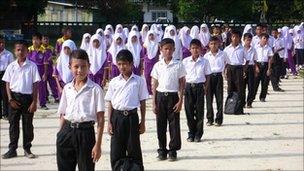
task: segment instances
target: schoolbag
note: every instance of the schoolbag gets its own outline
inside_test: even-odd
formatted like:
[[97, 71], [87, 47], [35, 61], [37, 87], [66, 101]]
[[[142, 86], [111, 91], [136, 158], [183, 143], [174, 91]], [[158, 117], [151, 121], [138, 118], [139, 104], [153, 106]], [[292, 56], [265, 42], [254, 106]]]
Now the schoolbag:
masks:
[[114, 171], [142, 171], [143, 169], [141, 165], [137, 163], [131, 158], [125, 158], [118, 160], [115, 164], [113, 170]]

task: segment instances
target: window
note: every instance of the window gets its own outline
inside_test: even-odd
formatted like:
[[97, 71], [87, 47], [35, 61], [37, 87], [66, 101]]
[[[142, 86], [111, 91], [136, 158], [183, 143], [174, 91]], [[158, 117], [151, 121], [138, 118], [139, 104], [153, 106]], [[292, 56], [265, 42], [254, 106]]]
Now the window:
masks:
[[158, 19], [156, 18], [163, 17], [167, 17], [167, 12], [165, 11], [154, 11], [156, 12], [152, 12], [152, 21], [156, 21]]

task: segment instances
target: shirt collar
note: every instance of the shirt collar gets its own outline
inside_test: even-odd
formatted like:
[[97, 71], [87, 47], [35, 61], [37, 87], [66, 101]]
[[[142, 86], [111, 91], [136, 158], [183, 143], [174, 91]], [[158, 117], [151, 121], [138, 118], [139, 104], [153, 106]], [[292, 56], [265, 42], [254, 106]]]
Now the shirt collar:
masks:
[[[170, 60], [169, 64], [166, 64], [165, 60], [163, 59], [165, 58], [161, 59], [160, 63], [161, 61], [161, 64], [169, 66], [170, 65], [177, 63], [178, 61], [173, 59], [172, 57], [171, 62]], [[192, 57], [191, 56], [191, 58], [192, 58]]]
[[33, 44], [32, 46], [31, 46], [27, 49], [30, 51], [36, 51], [44, 53], [45, 49], [44, 46], [41, 45], [38, 49], [38, 50], [34, 48]]
[[[127, 81], [128, 81], [132, 78], [136, 76], [135, 75], [132, 71], [132, 73], [128, 79]], [[125, 80], [122, 75], [123, 74], [119, 74], [118, 78], [121, 80], [123, 80], [121, 79]]]
[[[81, 90], [85, 88], [86, 87], [90, 87], [90, 88], [94, 86], [94, 82], [89, 78], [87, 76], [87, 80], [85, 84], [81, 89]], [[75, 78], [68, 84], [67, 85], [69, 89], [74, 88], [74, 86]]]
[[0, 51], [0, 55], [3, 55], [7, 53], [7, 50], [5, 48], [1, 53]]
[[17, 58], [15, 61], [15, 65], [19, 67], [23, 67], [27, 65], [27, 63], [28, 65], [30, 61], [26, 58], [23, 64], [22, 65], [22, 66], [19, 65], [18, 60]]
[[196, 61], [194, 61], [192, 56], [190, 57], [190, 61], [193, 62], [198, 62], [202, 61], [202, 56], [200, 55]]

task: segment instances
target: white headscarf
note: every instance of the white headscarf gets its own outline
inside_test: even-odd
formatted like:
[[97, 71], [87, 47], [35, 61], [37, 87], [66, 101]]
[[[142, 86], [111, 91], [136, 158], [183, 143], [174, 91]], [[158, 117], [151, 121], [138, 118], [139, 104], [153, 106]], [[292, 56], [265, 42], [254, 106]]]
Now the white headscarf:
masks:
[[201, 39], [199, 37], [199, 33], [200, 31], [198, 26], [195, 25], [191, 28], [190, 35], [193, 39]]
[[[146, 38], [143, 45], [146, 49], [147, 51], [147, 55], [148, 59], [152, 59], [157, 55], [159, 48], [158, 43], [156, 39], [157, 37], [155, 33], [153, 33], [155, 32], [151, 30], [149, 31], [148, 32]], [[150, 35], [153, 34], [154, 36], [154, 40], [152, 41], [153, 40], [149, 40], [149, 35]]]
[[[105, 38], [104, 36], [105, 43], [107, 47], [108, 48], [109, 48], [113, 40], [111, 32], [109, 30], [105, 30], [104, 32]], [[107, 38], [106, 35], [110, 36]]]
[[138, 26], [137, 25], [133, 25], [130, 31], [134, 31], [139, 32]]
[[[106, 52], [106, 48], [104, 44], [101, 43], [105, 41], [101, 40], [104, 39], [98, 34], [94, 34], [91, 38], [90, 42], [90, 46], [88, 52], [89, 59], [90, 63], [90, 70], [94, 76], [99, 70], [100, 70], [106, 60], [107, 57]], [[99, 47], [97, 48], [96, 49], [93, 45], [93, 41], [95, 40], [98, 40], [99, 44]]]
[[180, 31], [179, 33], [181, 42], [183, 47], [186, 47], [188, 50], [190, 47], [190, 43], [192, 39], [192, 38], [188, 32], [190, 32], [190, 29], [186, 26], [184, 26]]
[[159, 43], [161, 41], [164, 33], [160, 24], [152, 24], [151, 28], [150, 29], [151, 31], [152, 29], [155, 33], [157, 37], [156, 39]]
[[[109, 53], [111, 54], [113, 63], [115, 65], [117, 65], [116, 61], [116, 57], [117, 55], [120, 50], [125, 49], [125, 43], [124, 45], [123, 35], [120, 33], [115, 33], [113, 39], [112, 43], [109, 49], [108, 50]], [[118, 38], [122, 39], [121, 45], [118, 45], [117, 46], [116, 41]]]
[[65, 47], [69, 47], [71, 51], [76, 50], [77, 48], [75, 44], [72, 40], [69, 39], [63, 42], [62, 47], [60, 54], [60, 55], [57, 59], [57, 65], [56, 67], [61, 78], [64, 83], [66, 83], [70, 82], [73, 78], [72, 72], [71, 71], [69, 67], [69, 56], [64, 53], [64, 49]]
[[[148, 34], [149, 26], [147, 24], [143, 24], [140, 34], [141, 34], [141, 38], [143, 42], [146, 40], [147, 32]], [[147, 28], [147, 30], [144, 29]]]
[[99, 28], [97, 29], [95, 34], [99, 34], [102, 38], [104, 36], [104, 32], [103, 29]]
[[91, 43], [87, 42], [86, 43], [86, 39], [87, 37], [91, 38], [91, 35], [89, 33], [85, 33], [82, 38], [82, 40], [81, 44], [80, 49], [82, 49], [86, 51], [89, 49], [89, 44]]
[[[123, 32], [123, 26], [121, 24], [117, 24], [115, 29], [115, 33], [121, 33]], [[122, 30], [119, 32], [118, 31], [118, 30]]]
[[[137, 67], [140, 65], [140, 58], [142, 47], [139, 41], [139, 39], [138, 35], [136, 31], [132, 30], [129, 34], [128, 39], [128, 41], [126, 45], [126, 48], [132, 53], [134, 61], [134, 66]], [[136, 43], [132, 43], [132, 37], [134, 37], [134, 35], [137, 39]]]
[[292, 48], [293, 42], [291, 35], [289, 33], [289, 28], [287, 26], [283, 26], [285, 27], [282, 27], [282, 34], [281, 34], [284, 41], [285, 51], [284, 55], [286, 59], [287, 57], [288, 59], [288, 51], [286, 50], [290, 50]]
[[[173, 58], [176, 59], [181, 59], [182, 55], [182, 47], [180, 39], [179, 39], [177, 34], [176, 27], [173, 25], [169, 25], [171, 26], [167, 26], [166, 29], [165, 33], [164, 38], [172, 38], [170, 39], [174, 40], [175, 44], [175, 50], [173, 54]], [[172, 31], [175, 33], [174, 36], [173, 36], [169, 33]]]
[[[207, 25], [206, 24], [202, 24], [200, 27], [200, 35], [199, 33], [200, 40], [203, 46], [206, 47], [208, 44], [211, 36], [210, 35], [209, 29]], [[206, 32], [201, 31], [203, 30], [201, 29], [206, 28]]]
[[245, 33], [251, 33], [252, 36], [253, 34], [253, 32], [251, 24], [246, 24], [248, 25], [245, 25], [243, 32], [242, 36], [243, 34], [243, 37]]
[[106, 24], [105, 31], [108, 30], [109, 30], [111, 34], [114, 34], [114, 30], [112, 25], [108, 24], [107, 26]]

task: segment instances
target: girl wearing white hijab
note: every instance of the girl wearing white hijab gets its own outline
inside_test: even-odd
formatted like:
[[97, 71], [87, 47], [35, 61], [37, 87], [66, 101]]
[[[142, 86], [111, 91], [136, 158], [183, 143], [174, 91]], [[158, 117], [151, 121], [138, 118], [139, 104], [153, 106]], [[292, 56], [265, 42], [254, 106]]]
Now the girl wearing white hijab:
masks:
[[[297, 75], [296, 67], [295, 66], [292, 53], [293, 49], [293, 40], [291, 34], [288, 32], [290, 31], [288, 27], [287, 26], [283, 26], [285, 27], [282, 27], [282, 36], [284, 41], [285, 47], [285, 53], [284, 55], [286, 59], [287, 57], [287, 61], [288, 67], [291, 71], [291, 72], [293, 75]], [[286, 78], [288, 78], [287, 74], [285, 77]]]
[[116, 57], [119, 51], [123, 49], [125, 49], [125, 44], [123, 39], [123, 35], [121, 33], [117, 33], [115, 34], [114, 35], [113, 40], [111, 45], [109, 49], [108, 50], [108, 66], [110, 66], [110, 70], [111, 70], [110, 74], [110, 78], [113, 78], [119, 75], [120, 73], [118, 69], [116, 61]]
[[246, 24], [248, 25], [245, 25], [242, 36], [241, 41], [242, 39], [242, 45], [244, 45], [244, 34], [246, 33], [250, 33], [253, 37], [254, 35], [253, 34], [253, 30], [251, 24]]
[[101, 86], [105, 86], [106, 82], [107, 70], [106, 71], [107, 63], [107, 57], [106, 46], [101, 42], [105, 42], [101, 39], [104, 39], [98, 34], [94, 34], [91, 38], [90, 45], [88, 50], [88, 54], [90, 63], [90, 71], [89, 78], [96, 83]]
[[133, 69], [133, 73], [140, 76], [143, 67], [142, 66], [142, 61], [144, 54], [144, 50], [143, 52], [142, 47], [139, 41], [139, 37], [137, 32], [133, 30], [132, 30], [129, 35], [127, 45], [126, 43], [126, 47], [132, 54], [133, 58], [133, 62], [134, 66]]
[[124, 41], [126, 44], [128, 40], [129, 30], [126, 26], [124, 29], [123, 27], [123, 31]]
[[104, 36], [104, 32], [103, 29], [99, 28], [97, 29], [95, 34], [99, 34], [102, 38]]
[[294, 27], [294, 35], [293, 39], [295, 52], [296, 60], [296, 65], [298, 69], [301, 69], [303, 67], [304, 49], [304, 38], [300, 25], [299, 27], [298, 25]]
[[143, 24], [142, 28], [140, 32], [140, 36], [141, 34], [140, 39], [142, 45], [146, 39], [147, 34], [149, 30], [149, 26], [147, 24]]
[[194, 25], [194, 27], [193, 25], [190, 32], [190, 36], [193, 38], [191, 39], [201, 39], [199, 37], [199, 33], [200, 31], [198, 26]]
[[170, 39], [174, 40], [175, 44], [175, 50], [173, 54], [173, 59], [180, 60], [182, 59], [182, 45], [180, 39], [178, 37], [175, 26], [173, 25], [171, 25], [166, 28], [167, 32], [166, 34], [165, 32], [164, 38], [172, 38]]
[[114, 30], [112, 25], [108, 24], [107, 26], [106, 24], [105, 31], [109, 30], [107, 31], [110, 31], [111, 36], [113, 33], [114, 35]]
[[73, 50], [76, 50], [77, 48], [75, 44], [72, 40], [69, 39], [63, 42], [62, 47], [59, 57], [57, 58], [56, 67], [54, 71], [53, 77], [57, 80], [56, 81], [58, 88], [58, 89], [60, 96], [64, 86], [64, 85], [72, 81], [73, 77], [72, 73], [69, 67], [69, 56]]
[[144, 73], [146, 80], [148, 91], [151, 96], [152, 94], [151, 81], [151, 77], [150, 75], [154, 65], [158, 60], [159, 52], [159, 48], [158, 43], [156, 39], [157, 37], [154, 31], [150, 30], [151, 31], [148, 31], [146, 38], [143, 45], [144, 48], [146, 53], [145, 52], [144, 59]]
[[192, 37], [190, 35], [190, 29], [186, 26], [184, 26], [180, 31], [180, 33], [179, 33], [182, 46], [182, 55], [183, 59], [187, 57], [191, 56], [190, 47], [190, 42], [192, 41]]
[[109, 30], [105, 30], [104, 35], [105, 45], [106, 43], [106, 49], [108, 50], [111, 45], [111, 44], [113, 40], [111, 32]]
[[155, 33], [157, 37], [156, 38], [157, 42], [160, 42], [162, 39], [164, 33], [160, 24], [152, 24], [152, 25], [150, 29], [151, 31], [152, 29]]
[[199, 40], [201, 41], [202, 45], [202, 55], [203, 55], [207, 52], [209, 40], [211, 36], [207, 24], [202, 24], [200, 27]]
[[80, 49], [82, 49], [86, 51], [88, 50], [90, 42], [91, 35], [89, 33], [85, 33], [82, 38], [82, 40], [81, 44]]

